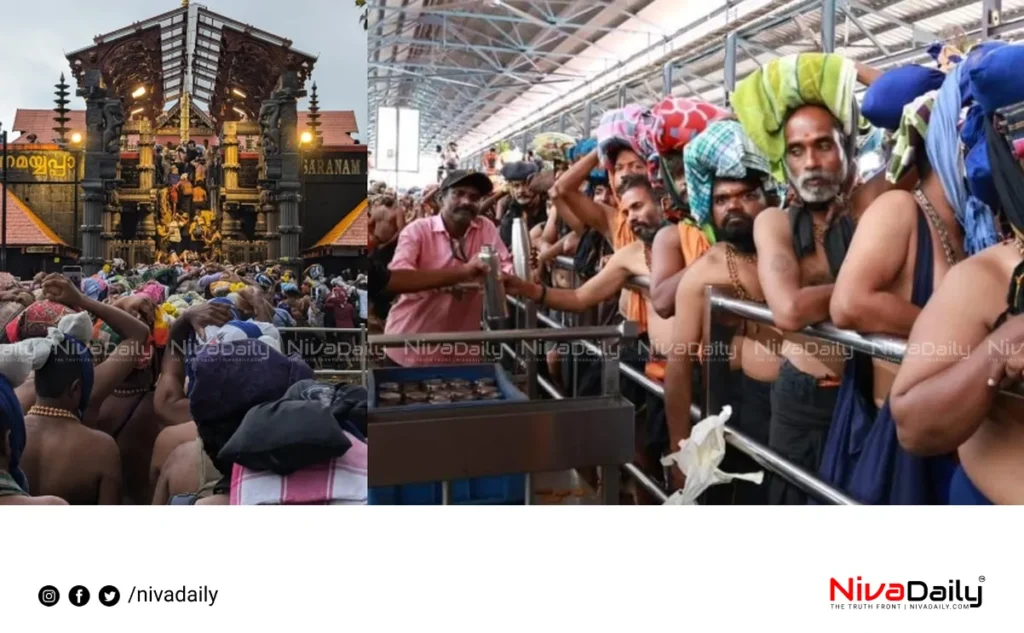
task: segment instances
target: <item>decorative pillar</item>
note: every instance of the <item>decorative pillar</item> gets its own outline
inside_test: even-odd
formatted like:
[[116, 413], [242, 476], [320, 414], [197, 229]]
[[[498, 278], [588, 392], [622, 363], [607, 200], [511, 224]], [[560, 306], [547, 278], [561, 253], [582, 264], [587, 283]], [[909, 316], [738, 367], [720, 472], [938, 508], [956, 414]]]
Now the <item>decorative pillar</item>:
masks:
[[277, 139], [269, 149], [276, 150], [276, 154], [268, 154], [267, 165], [268, 178], [278, 180], [275, 194], [280, 250], [279, 264], [292, 271], [294, 277], [298, 278], [304, 264], [299, 250], [301, 229], [299, 221], [299, 205], [301, 201], [301, 194], [298, 119], [297, 100], [307, 94], [302, 88], [296, 71], [289, 70], [283, 73], [272, 99], [276, 104], [276, 120]]
[[223, 167], [224, 177], [223, 188], [229, 191], [238, 190], [240, 164], [239, 145], [236, 122], [225, 122], [223, 128], [223, 136], [222, 145], [224, 149], [224, 158]]
[[115, 240], [119, 240], [123, 237], [121, 233], [121, 214], [120, 204], [116, 190], [108, 190], [104, 210], [105, 211], [103, 221], [104, 230], [101, 235], [103, 239], [103, 255], [104, 261], [108, 261], [113, 258], [112, 249]]
[[117, 169], [120, 157], [120, 146], [124, 117], [120, 99], [110, 99], [99, 70], [90, 70], [85, 73], [82, 86], [75, 94], [86, 99], [85, 174], [82, 184], [84, 215], [82, 229], [82, 253], [81, 262], [85, 276], [92, 275], [100, 270], [104, 262], [104, 252], [102, 236], [104, 225], [104, 208], [108, 199], [107, 192], [116, 188]]
[[152, 122], [146, 117], [137, 122], [139, 137], [139, 163], [138, 167], [139, 175], [139, 190], [148, 193], [154, 202], [150, 203], [141, 203], [137, 204], [138, 216], [136, 233], [140, 238], [147, 239], [153, 238], [156, 233], [156, 226], [154, 214], [156, 196], [155, 181], [156, 170], [155, 159], [155, 138], [153, 133]]

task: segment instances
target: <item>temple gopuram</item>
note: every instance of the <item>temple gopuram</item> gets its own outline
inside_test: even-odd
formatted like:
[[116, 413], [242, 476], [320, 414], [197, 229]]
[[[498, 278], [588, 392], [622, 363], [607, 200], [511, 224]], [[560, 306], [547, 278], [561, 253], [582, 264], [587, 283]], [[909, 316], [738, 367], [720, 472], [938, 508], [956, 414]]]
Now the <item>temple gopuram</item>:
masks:
[[[69, 108], [70, 87], [61, 76], [54, 110], [18, 110], [13, 128], [21, 135], [10, 143], [7, 164], [8, 188], [24, 209], [46, 227], [38, 232], [55, 238], [52, 250], [67, 259], [81, 253], [80, 262], [88, 275], [116, 257], [130, 265], [195, 258], [232, 262], [274, 262], [297, 270], [304, 266], [303, 256], [340, 258], [330, 268], [347, 267], [366, 251], [346, 239], [344, 248], [326, 253], [321, 246], [326, 238], [339, 239], [337, 227], [365, 225], [367, 150], [351, 136], [358, 132], [353, 112], [320, 110], [312, 74], [317, 58], [294, 48], [291, 41], [185, 1], [174, 10], [95, 38], [92, 45], [67, 55], [76, 96], [85, 100], [85, 110]], [[299, 111], [298, 101], [308, 96], [308, 110]]]

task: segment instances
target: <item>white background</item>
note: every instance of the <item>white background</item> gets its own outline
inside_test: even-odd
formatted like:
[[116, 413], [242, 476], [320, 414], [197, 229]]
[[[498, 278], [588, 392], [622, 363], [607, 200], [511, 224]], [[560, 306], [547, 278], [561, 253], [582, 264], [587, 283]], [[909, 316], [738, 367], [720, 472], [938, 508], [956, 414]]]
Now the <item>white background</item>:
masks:
[[[431, 631], [484, 633], [692, 631], [701, 626], [728, 633], [735, 631], [840, 632], [1010, 630], [997, 624], [1018, 622], [1024, 579], [1020, 541], [1021, 510], [1014, 508], [952, 508], [470, 507], [391, 507], [27, 508], [2, 508], [5, 542], [0, 588], [4, 631], [225, 631], [319, 630], [365, 632]], [[832, 611], [829, 600], [829, 577], [859, 576], [872, 583], [920, 580], [939, 585], [958, 578], [975, 585], [979, 575], [986, 576], [983, 607], [964, 611]], [[126, 604], [132, 585], [172, 589], [205, 585], [220, 591], [215, 605]], [[62, 591], [61, 603], [48, 609], [37, 603], [38, 589], [50, 583]], [[121, 603], [110, 609], [98, 603], [98, 589], [109, 583], [121, 589]], [[67, 599], [71, 586], [88, 586], [93, 598], [84, 608], [73, 607]]]

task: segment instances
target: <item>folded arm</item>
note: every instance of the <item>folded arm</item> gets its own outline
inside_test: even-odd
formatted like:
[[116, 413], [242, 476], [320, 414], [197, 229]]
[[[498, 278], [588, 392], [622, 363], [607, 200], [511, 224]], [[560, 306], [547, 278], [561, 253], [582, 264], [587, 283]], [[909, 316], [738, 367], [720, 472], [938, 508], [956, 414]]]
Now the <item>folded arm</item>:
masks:
[[773, 209], [762, 212], [756, 219], [754, 233], [758, 259], [759, 280], [776, 325], [783, 330], [798, 331], [809, 326], [829, 319], [829, 307], [834, 285], [801, 287], [801, 270], [792, 245], [788, 216], [782, 210]]

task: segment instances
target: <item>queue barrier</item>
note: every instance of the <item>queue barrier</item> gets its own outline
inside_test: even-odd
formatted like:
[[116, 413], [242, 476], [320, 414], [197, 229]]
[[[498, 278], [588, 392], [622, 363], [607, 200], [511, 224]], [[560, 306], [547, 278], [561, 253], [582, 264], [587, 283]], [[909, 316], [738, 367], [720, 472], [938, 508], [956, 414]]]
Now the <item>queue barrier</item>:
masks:
[[[728, 444], [748, 456], [764, 469], [797, 487], [821, 504], [842, 505], [859, 505], [856, 501], [788, 460], [727, 424], [725, 428], [725, 437]], [[902, 359], [905, 342], [891, 337], [864, 336], [856, 332], [836, 328], [830, 324], [804, 328], [803, 334], [846, 345], [868, 354], [896, 362]], [[712, 344], [710, 325], [717, 314], [723, 311], [771, 325], [775, 325], [767, 306], [730, 298], [716, 288], [708, 288], [708, 298], [704, 323], [706, 339]], [[664, 386], [628, 365], [620, 363], [621, 373], [652, 395], [664, 399]], [[631, 468], [624, 469], [628, 476], [649, 491], [658, 485], [633, 464]], [[705, 365], [705, 387], [709, 411], [716, 411], [714, 395], [717, 391], [710, 378], [710, 363]], [[635, 277], [629, 281], [629, 288], [646, 293], [649, 291], [649, 278]], [[566, 257], [557, 257], [554, 266], [563, 269], [572, 269], [573, 259]], [[691, 420], [698, 422], [707, 416], [695, 405], [691, 407]], [[538, 319], [547, 326], [560, 328], [565, 326], [541, 314]], [[663, 500], [668, 498], [662, 489], [655, 493], [656, 497]], [[588, 351], [595, 353], [599, 351], [588, 345]]]
[[334, 369], [320, 369], [314, 370], [314, 376], [321, 378], [333, 378], [358, 377], [361, 384], [365, 387], [367, 386], [368, 356], [369, 349], [367, 344], [368, 336], [367, 328], [365, 326], [358, 328], [312, 327], [277, 327], [277, 329], [281, 334], [313, 334], [317, 335], [330, 334], [347, 335], [358, 334], [358, 344], [353, 351], [358, 359], [359, 369], [338, 370]]

